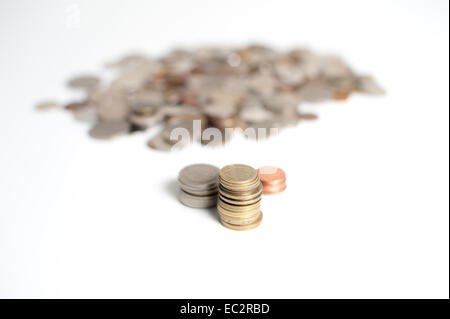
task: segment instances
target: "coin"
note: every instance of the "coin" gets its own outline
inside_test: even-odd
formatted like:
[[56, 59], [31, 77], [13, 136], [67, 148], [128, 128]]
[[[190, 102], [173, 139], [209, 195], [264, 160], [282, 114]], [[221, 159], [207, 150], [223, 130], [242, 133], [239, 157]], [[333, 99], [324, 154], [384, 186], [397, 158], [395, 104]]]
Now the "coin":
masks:
[[232, 200], [238, 199], [239, 200], [251, 200], [260, 196], [263, 188], [260, 182], [253, 190], [249, 192], [249, 191], [244, 192], [230, 191], [226, 190], [222, 185], [219, 186], [219, 190], [220, 190], [222, 195]]
[[260, 179], [263, 184], [278, 184], [283, 182], [287, 179], [286, 178], [285, 172], [281, 169], [277, 167], [271, 166], [263, 166], [257, 170], [258, 175]]
[[217, 209], [220, 220], [225, 227], [237, 230], [244, 230], [251, 229], [259, 225], [262, 217], [260, 210], [262, 189], [262, 185], [256, 172], [252, 167], [244, 164], [234, 164], [223, 167], [220, 171], [218, 180], [219, 184], [218, 190]]
[[315, 114], [309, 113], [299, 113], [298, 116], [299, 119], [302, 120], [315, 120], [319, 117]]
[[136, 111], [133, 113], [129, 115], [128, 120], [133, 124], [139, 126], [137, 127], [146, 128], [151, 127], [157, 124], [163, 120], [164, 116], [164, 114], [154, 108], [148, 108], [146, 109], [141, 109], [140, 111]]
[[221, 169], [219, 175], [222, 180], [227, 183], [232, 184], [239, 184], [237, 185], [247, 184], [253, 181], [257, 178], [257, 174], [255, 170], [251, 167], [247, 165], [241, 164], [234, 164], [232, 165], [228, 165]]
[[68, 86], [72, 88], [82, 89], [86, 89], [89, 90], [95, 88], [100, 83], [100, 79], [96, 76], [92, 75], [82, 75], [84, 76], [79, 76], [71, 79], [68, 83]]
[[200, 189], [207, 189], [212, 186], [217, 188], [218, 180], [219, 169], [213, 165], [205, 164], [193, 164], [183, 168], [179, 173], [178, 178], [179, 182], [184, 185], [188, 185], [190, 187]]
[[192, 207], [201, 208], [212, 207], [217, 204], [218, 180], [219, 169], [213, 165], [205, 164], [193, 164], [183, 168], [178, 175], [178, 183], [180, 187], [180, 192], [179, 197], [181, 202], [186, 205]]
[[260, 200], [253, 204], [244, 206], [240, 205], [237, 205], [229, 204], [223, 201], [221, 201], [217, 204], [220, 204], [218, 205], [225, 209], [229, 212], [239, 212], [246, 211], [259, 208], [261, 203], [261, 198]]
[[74, 111], [74, 117], [77, 121], [82, 122], [88, 123], [90, 124], [95, 123], [98, 121], [98, 117], [95, 108], [91, 107], [85, 107], [78, 110]]
[[130, 111], [123, 97], [117, 94], [112, 94], [110, 95], [106, 95], [100, 100], [97, 108], [97, 112], [100, 119], [104, 121], [121, 121], [126, 120]]
[[259, 221], [261, 214], [259, 210], [254, 216], [248, 217], [245, 219], [234, 218], [226, 216], [221, 215], [221, 220], [227, 224], [230, 224], [236, 226], [244, 226], [254, 224], [258, 219]]
[[335, 90], [333, 94], [335, 100], [346, 100], [349, 96], [351, 92], [346, 90]]
[[[149, 57], [141, 53], [129, 55], [107, 64], [107, 68], [115, 68], [116, 76], [108, 81], [104, 81], [94, 73], [76, 76], [68, 81], [68, 87], [79, 89], [84, 96], [79, 102], [65, 103], [65, 109], [78, 119], [89, 118], [88, 122], [94, 132], [99, 121], [127, 121], [130, 127], [127, 134], [160, 126], [159, 131], [147, 145], [154, 150], [169, 151], [173, 149], [170, 145], [184, 146], [198, 142], [204, 145], [220, 145], [232, 139], [223, 136], [225, 128], [241, 128], [247, 138], [258, 140], [272, 136], [270, 129], [294, 126], [303, 120], [316, 119], [314, 115], [303, 113], [301, 109], [305, 102], [320, 102], [330, 100], [345, 100], [357, 92], [367, 94], [383, 94], [384, 90], [370, 76], [358, 74], [338, 56], [320, 54], [300, 48], [282, 51], [259, 45], [250, 45], [236, 48], [218, 47], [201, 47], [193, 50], [177, 49], [159, 57]], [[175, 127], [189, 128], [185, 121], [192, 121], [201, 119], [200, 134], [182, 145], [163, 137]], [[210, 141], [212, 129], [222, 134], [221, 138]], [[77, 113], [87, 106], [95, 111], [90, 113]], [[51, 109], [52, 103], [39, 105], [38, 109]]]
[[205, 106], [203, 110], [207, 116], [217, 119], [227, 119], [232, 117], [236, 112], [236, 106], [232, 104], [212, 104]]
[[86, 108], [89, 104], [89, 102], [87, 101], [84, 101], [80, 102], [72, 102], [64, 106], [64, 109], [71, 111], [77, 111]]
[[286, 188], [286, 177], [285, 172], [281, 169], [277, 167], [269, 166], [265, 166], [258, 169], [257, 172], [263, 186], [262, 191], [266, 194], [273, 194], [281, 192]]
[[279, 184], [281, 185], [271, 186], [267, 186], [263, 187], [263, 193], [266, 194], [276, 194], [281, 192], [285, 190], [286, 188], [286, 184]]
[[237, 192], [243, 195], [258, 191], [256, 190], [259, 186], [258, 182], [258, 178], [256, 175], [256, 177], [247, 183], [245, 184], [235, 184], [226, 182], [225, 180], [219, 177], [219, 179], [222, 189], [223, 187], [224, 192], [228, 192], [230, 193]]
[[163, 134], [159, 134], [148, 140], [147, 144], [148, 146], [149, 147], [155, 150], [162, 151], [171, 151], [173, 146], [173, 145], [166, 141], [162, 135]]
[[185, 185], [181, 186], [181, 183], [180, 186], [186, 193], [197, 196], [206, 196], [214, 194], [217, 194], [217, 187], [213, 187], [209, 189], [201, 190], [196, 189], [188, 187]]
[[129, 123], [125, 121], [105, 121], [101, 122], [98, 122], [95, 126], [90, 129], [89, 134], [92, 137], [98, 139], [109, 139], [115, 136], [125, 134], [129, 131], [130, 127]]
[[[225, 208], [221, 205], [216, 206], [219, 213], [221, 219], [222, 218], [223, 218], [235, 220], [235, 223], [250, 223], [250, 219], [252, 219], [260, 213], [260, 207], [255, 207], [251, 209], [238, 211], [230, 211]], [[222, 201], [218, 200], [219, 204]]]
[[43, 101], [35, 105], [35, 108], [40, 111], [46, 111], [51, 109], [55, 109], [60, 107], [60, 104], [54, 101], [53, 101], [47, 100], [49, 101]]
[[242, 109], [239, 114], [241, 119], [242, 119], [247, 122], [252, 123], [262, 123], [267, 121], [273, 118], [273, 113], [259, 106], [250, 106], [252, 107], [247, 107]]
[[380, 95], [384, 94], [385, 92], [374, 80], [372, 77], [368, 76], [357, 76], [356, 78], [357, 86], [358, 90], [363, 93], [369, 94]]
[[236, 205], [250, 205], [260, 201], [260, 195], [252, 199], [244, 200], [238, 200], [229, 198], [219, 192], [219, 199], [229, 204]]
[[208, 196], [198, 196], [192, 195], [187, 193], [182, 190], [180, 190], [179, 195], [179, 200], [185, 205], [194, 208], [204, 208], [213, 207], [216, 205], [217, 201], [217, 194], [212, 195]]
[[260, 213], [260, 215], [258, 219], [254, 222], [252, 224], [244, 225], [235, 225], [225, 222], [227, 221], [220, 220], [221, 222], [224, 226], [233, 230], [250, 230], [255, 228], [259, 226], [262, 220], [262, 213]]
[[[247, 222], [255, 216], [259, 214], [260, 211], [260, 207], [258, 206], [251, 209], [238, 211], [230, 211], [222, 206], [223, 205], [218, 205], [217, 208], [221, 218], [226, 218], [235, 220], [240, 223], [241, 222]], [[221, 203], [221, 201], [218, 202]]]

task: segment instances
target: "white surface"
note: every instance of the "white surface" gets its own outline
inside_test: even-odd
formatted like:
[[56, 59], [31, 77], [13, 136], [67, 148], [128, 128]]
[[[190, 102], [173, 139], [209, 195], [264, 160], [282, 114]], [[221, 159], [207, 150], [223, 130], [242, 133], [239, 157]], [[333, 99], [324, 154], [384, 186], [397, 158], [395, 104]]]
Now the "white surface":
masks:
[[[158, 1], [2, 1], [0, 5], [0, 103], [0, 297], [236, 297], [340, 298], [449, 297], [449, 82], [448, 1], [441, 1]], [[64, 88], [64, 80], [75, 74], [100, 71], [102, 64], [135, 49], [156, 55], [178, 45], [225, 44], [238, 45], [258, 41], [282, 48], [305, 45], [319, 52], [340, 53], [357, 71], [372, 73], [389, 93], [384, 97], [355, 96], [345, 102], [328, 103], [315, 107], [321, 119], [282, 132], [280, 136], [261, 143], [236, 139], [223, 149], [209, 150], [196, 146], [174, 154], [155, 153], [145, 147], [146, 134], [122, 138], [109, 143], [96, 142], [86, 135], [87, 128], [62, 112], [37, 113], [33, 109], [34, 102], [53, 97], [65, 102], [76, 95]], [[258, 166], [267, 164], [281, 166], [288, 175], [288, 189], [281, 195], [263, 197], [264, 222], [257, 230], [236, 233], [221, 226], [210, 212], [186, 208], [175, 199], [173, 183], [180, 168], [194, 162], [207, 162], [219, 166], [238, 162]], [[79, 10], [80, 26], [73, 28], [73, 13]]]

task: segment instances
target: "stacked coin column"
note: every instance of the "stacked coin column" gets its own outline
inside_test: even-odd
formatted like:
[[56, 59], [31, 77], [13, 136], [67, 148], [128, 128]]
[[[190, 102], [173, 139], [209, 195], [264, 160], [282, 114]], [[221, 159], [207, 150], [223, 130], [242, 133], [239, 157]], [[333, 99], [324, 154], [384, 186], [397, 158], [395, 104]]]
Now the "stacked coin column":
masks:
[[261, 223], [262, 217], [260, 206], [262, 191], [262, 185], [255, 169], [249, 166], [240, 164], [224, 166], [219, 173], [219, 190], [218, 194], [217, 207], [221, 223], [226, 227], [235, 230], [247, 230], [255, 228]]
[[269, 166], [265, 166], [258, 169], [257, 172], [263, 187], [263, 194], [276, 194], [282, 192], [286, 189], [286, 177], [285, 173], [281, 168]]
[[217, 186], [218, 182], [218, 175], [219, 169], [214, 166], [206, 164], [193, 164], [184, 168], [179, 172], [178, 179], [179, 187], [180, 185], [179, 199], [184, 205], [195, 208], [201, 208], [214, 207], [217, 203], [217, 194], [218, 190]]

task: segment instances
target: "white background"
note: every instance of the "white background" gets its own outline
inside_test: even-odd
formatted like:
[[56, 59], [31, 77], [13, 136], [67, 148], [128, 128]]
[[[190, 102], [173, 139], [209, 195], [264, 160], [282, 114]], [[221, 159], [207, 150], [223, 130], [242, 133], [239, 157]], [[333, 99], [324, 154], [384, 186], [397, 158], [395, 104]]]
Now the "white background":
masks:
[[[10, 1], [0, 3], [0, 297], [114, 297], [193, 298], [197, 297], [338, 298], [449, 298], [449, 41], [448, 1], [75, 1]], [[33, 110], [34, 103], [52, 97], [64, 103], [79, 96], [65, 88], [64, 81], [76, 74], [101, 71], [103, 64], [135, 50], [157, 56], [176, 46], [219, 45], [242, 45], [257, 41], [282, 49], [303, 45], [321, 53], [339, 53], [359, 72], [373, 74], [389, 94], [383, 97], [353, 96], [347, 101], [303, 106], [320, 114], [319, 121], [301, 124], [267, 141], [258, 143], [237, 137], [227, 147], [212, 150], [195, 146], [176, 153], [157, 153], [144, 145], [151, 132], [106, 142], [93, 141], [86, 134], [88, 127], [73, 120], [70, 115], [61, 111], [39, 113]], [[203, 161], [220, 166], [233, 163], [280, 166], [287, 172], [288, 188], [283, 194], [263, 197], [264, 224], [252, 231], [238, 232], [223, 228], [212, 211], [191, 209], [177, 202], [175, 178], [183, 166]], [[74, 10], [79, 12], [79, 28], [68, 23]]]

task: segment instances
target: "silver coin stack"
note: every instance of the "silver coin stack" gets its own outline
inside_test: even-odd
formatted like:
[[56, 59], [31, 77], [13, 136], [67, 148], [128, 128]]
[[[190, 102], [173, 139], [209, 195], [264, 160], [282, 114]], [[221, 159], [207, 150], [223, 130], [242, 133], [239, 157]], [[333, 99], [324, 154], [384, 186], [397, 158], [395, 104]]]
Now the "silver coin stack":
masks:
[[193, 164], [184, 168], [179, 172], [178, 179], [178, 183], [180, 187], [179, 198], [180, 202], [187, 206], [195, 208], [207, 208], [216, 206], [217, 202], [218, 184], [219, 168], [208, 164]]

